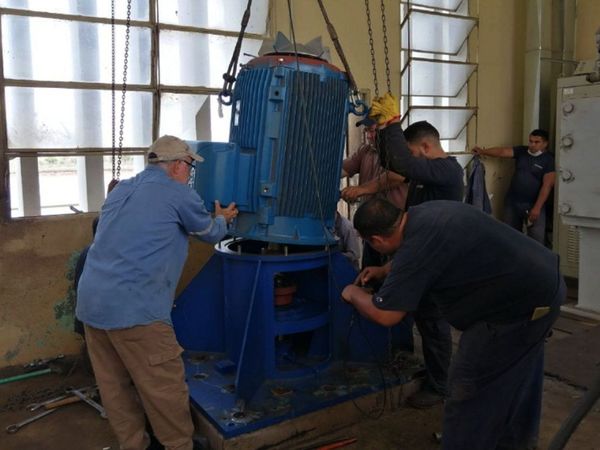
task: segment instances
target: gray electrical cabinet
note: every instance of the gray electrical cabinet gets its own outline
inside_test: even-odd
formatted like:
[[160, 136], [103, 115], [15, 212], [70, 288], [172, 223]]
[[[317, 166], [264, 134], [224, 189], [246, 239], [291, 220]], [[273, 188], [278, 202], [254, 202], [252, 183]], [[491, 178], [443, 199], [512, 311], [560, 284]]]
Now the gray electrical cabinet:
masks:
[[574, 268], [578, 269], [579, 283], [579, 294], [578, 307], [594, 311], [600, 312], [600, 83], [589, 83], [584, 75], [558, 79], [556, 130], [556, 155], [557, 169], [555, 242], [554, 246], [561, 256], [561, 266], [563, 273], [570, 275]]

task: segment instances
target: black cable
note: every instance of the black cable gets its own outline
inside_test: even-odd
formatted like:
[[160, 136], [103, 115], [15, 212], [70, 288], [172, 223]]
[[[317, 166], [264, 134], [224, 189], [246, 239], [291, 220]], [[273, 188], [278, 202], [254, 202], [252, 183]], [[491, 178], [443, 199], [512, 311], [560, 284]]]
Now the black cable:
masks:
[[[347, 363], [349, 359], [350, 339], [351, 334], [355, 321], [359, 321], [359, 328], [373, 355], [376, 354], [374, 347], [369, 339], [360, 322], [361, 318], [356, 309], [352, 306], [352, 312], [349, 324], [348, 331], [346, 338], [346, 355], [342, 358], [343, 372], [344, 379], [347, 386], [350, 387], [347, 368]], [[377, 413], [373, 414], [365, 411], [357, 404], [353, 397], [351, 400], [356, 409], [364, 416], [370, 419], [376, 420], [384, 414], [387, 402], [387, 385], [383, 369], [383, 364], [374, 356], [374, 361], [380, 376], [383, 388], [383, 394], [384, 398], [382, 406]]]
[[593, 382], [590, 389], [577, 404], [569, 416], [562, 424], [559, 430], [555, 435], [550, 443], [548, 450], [559, 450], [563, 449], [581, 421], [595, 404], [600, 396], [600, 374]]

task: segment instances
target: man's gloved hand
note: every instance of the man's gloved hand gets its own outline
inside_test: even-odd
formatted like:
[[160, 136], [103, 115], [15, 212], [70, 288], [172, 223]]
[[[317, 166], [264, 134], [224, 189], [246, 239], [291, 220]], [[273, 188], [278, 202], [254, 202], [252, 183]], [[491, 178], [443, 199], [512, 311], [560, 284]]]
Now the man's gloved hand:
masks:
[[376, 98], [372, 103], [369, 116], [377, 121], [378, 125], [382, 125], [392, 120], [400, 117], [398, 101], [392, 94], [388, 92], [382, 97]]

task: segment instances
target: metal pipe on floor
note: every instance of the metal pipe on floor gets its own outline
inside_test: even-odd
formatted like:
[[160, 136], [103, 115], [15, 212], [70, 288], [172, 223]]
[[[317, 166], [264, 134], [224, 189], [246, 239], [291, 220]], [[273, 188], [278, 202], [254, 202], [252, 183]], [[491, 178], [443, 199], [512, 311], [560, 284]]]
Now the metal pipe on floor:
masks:
[[50, 367], [46, 369], [40, 370], [10, 377], [0, 379], [0, 385], [31, 378], [50, 373], [53, 371]]

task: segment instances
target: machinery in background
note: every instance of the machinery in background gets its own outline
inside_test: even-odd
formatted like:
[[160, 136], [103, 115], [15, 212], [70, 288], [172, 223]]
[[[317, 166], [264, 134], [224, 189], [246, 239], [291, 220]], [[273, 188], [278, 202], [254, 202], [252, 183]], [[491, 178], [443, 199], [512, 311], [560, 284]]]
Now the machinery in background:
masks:
[[[573, 256], [578, 257], [579, 287], [577, 308], [600, 312], [600, 279], [597, 274], [600, 263], [600, 186], [598, 176], [600, 170], [600, 132], [598, 128], [600, 113], [600, 28], [596, 34], [599, 56], [596, 62], [584, 71], [585, 64], [575, 72], [579, 75], [558, 80], [556, 133], [558, 182], [556, 187], [558, 196], [557, 209], [559, 220], [570, 228], [568, 233], [574, 233], [576, 228], [579, 235], [579, 242], [573, 240], [572, 244], [578, 245], [578, 249], [568, 245], [570, 236], [565, 233], [558, 234], [555, 245], [562, 257], [562, 265], [573, 264]], [[566, 266], [567, 274], [571, 266]]]
[[243, 67], [231, 97], [232, 111], [230, 143], [194, 142], [189, 143], [206, 160], [196, 168], [195, 186], [209, 208], [215, 199], [224, 204], [234, 201], [241, 212], [231, 228], [232, 239], [218, 243], [215, 254], [177, 300], [172, 316], [179, 343], [184, 347], [187, 378], [193, 404], [222, 436], [229, 438], [384, 388], [388, 385], [407, 382], [421, 368], [413, 366], [410, 370], [383, 374], [382, 366], [393, 349], [410, 349], [412, 343], [411, 324], [401, 324], [389, 330], [354, 316], [352, 309], [341, 300], [341, 290], [357, 277], [354, 269], [337, 248], [333, 229], [349, 109], [349, 88], [346, 74], [323, 59], [317, 45], [297, 47], [300, 55], [284, 50], [292, 45], [280, 36], [272, 48]]

